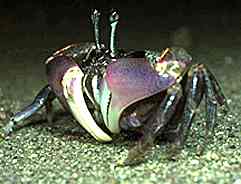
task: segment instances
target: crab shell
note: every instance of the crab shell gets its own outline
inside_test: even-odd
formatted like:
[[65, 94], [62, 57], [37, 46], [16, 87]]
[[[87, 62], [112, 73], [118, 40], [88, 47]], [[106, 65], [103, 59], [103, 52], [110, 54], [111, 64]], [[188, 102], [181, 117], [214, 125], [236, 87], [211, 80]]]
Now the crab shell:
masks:
[[147, 60], [143, 58], [124, 58], [120, 59], [114, 60], [111, 64], [109, 64], [107, 68], [103, 78], [100, 84], [100, 92], [94, 96], [100, 105], [101, 112], [106, 126], [112, 133], [119, 133], [120, 129], [119, 122], [121, 115], [125, 109], [134, 103], [149, 97], [158, 93], [165, 90], [171, 86], [176, 82], [177, 75], [170, 73], [165, 72], [165, 70], [161, 71], [155, 70], [159, 68], [153, 68]]
[[[96, 75], [92, 81], [92, 85], [94, 97], [100, 108], [105, 124], [109, 131], [115, 134], [120, 132], [119, 120], [124, 110], [134, 103], [166, 90], [171, 86], [176, 83], [177, 79], [182, 75], [186, 67], [186, 63], [175, 60], [163, 60], [159, 61], [153, 66], [144, 58], [122, 58], [113, 60], [107, 67], [102, 79], [98, 80]], [[57, 56], [50, 60], [47, 61], [47, 75], [49, 84], [62, 104], [67, 110], [71, 111], [76, 120], [97, 140], [103, 142], [107, 142], [113, 139], [98, 126], [88, 108], [84, 97], [83, 82], [84, 74], [83, 72], [71, 57], [63, 56]]]

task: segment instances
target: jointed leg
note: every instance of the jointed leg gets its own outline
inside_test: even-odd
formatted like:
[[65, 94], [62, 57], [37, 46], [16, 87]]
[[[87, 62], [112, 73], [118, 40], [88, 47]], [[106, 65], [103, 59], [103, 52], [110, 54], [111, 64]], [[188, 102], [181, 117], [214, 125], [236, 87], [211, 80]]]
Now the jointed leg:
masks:
[[143, 128], [143, 136], [136, 146], [129, 151], [127, 161], [126, 159], [125, 164], [129, 165], [130, 164], [134, 164], [142, 160], [145, 155], [146, 151], [148, 151], [153, 145], [156, 138], [163, 130], [165, 126], [170, 120], [174, 114], [178, 103], [181, 98], [182, 94], [182, 89], [180, 84], [176, 84], [171, 88], [167, 90], [167, 94], [163, 101], [162, 102], [158, 107], [157, 112], [152, 116], [147, 121]]
[[179, 121], [180, 124], [176, 130], [175, 130], [177, 134], [175, 140], [177, 145], [182, 147], [187, 137], [189, 132], [198, 107], [203, 97], [204, 91], [205, 85], [204, 87], [205, 82], [204, 81], [202, 69], [201, 70], [202, 65], [196, 65], [190, 69], [188, 73], [188, 77], [187, 82], [185, 88], [186, 100], [183, 113]]
[[191, 68], [188, 73], [188, 77], [186, 86], [185, 90], [186, 96], [186, 101], [183, 114], [179, 120], [180, 124], [176, 130], [175, 129], [176, 135], [176, 144], [182, 147], [184, 144], [190, 130], [191, 125], [197, 109], [202, 99], [203, 95], [205, 95], [206, 101], [206, 133], [212, 132], [215, 126], [216, 119], [217, 113], [217, 104], [223, 105], [227, 105], [226, 100], [222, 92], [216, 90], [220, 89], [220, 88], [216, 80], [212, 74], [202, 65], [198, 64]]
[[53, 113], [54, 115], [52, 101], [56, 98], [55, 94], [52, 92], [50, 92], [50, 93], [47, 98], [48, 98], [46, 101], [45, 106], [46, 114], [46, 118], [49, 123], [52, 123], [53, 121]]
[[217, 117], [217, 101], [215, 97], [215, 92], [211, 81], [208, 75], [206, 70], [204, 68], [204, 77], [206, 86], [205, 91], [205, 96], [206, 118], [206, 124], [207, 130], [206, 128], [207, 133], [208, 133], [210, 129], [213, 133], [213, 129], [214, 129]]
[[9, 122], [8, 123], [4, 128], [3, 126], [3, 136], [6, 136], [10, 134], [13, 130], [26, 124], [23, 123], [23, 121], [31, 116], [43, 107], [46, 103], [50, 103], [55, 97], [55, 96], [49, 86], [47, 85], [39, 92], [31, 104], [26, 107], [21, 111], [17, 113], [12, 117], [11, 117]]
[[229, 109], [226, 99], [223, 93], [222, 92], [221, 88], [213, 75], [207, 68], [203, 68], [204, 77], [205, 83], [205, 88], [206, 106], [206, 114], [207, 132], [208, 134], [210, 130], [211, 133], [213, 133], [215, 125], [216, 125], [217, 113], [217, 104], [218, 104], [225, 107], [225, 110], [228, 111]]
[[223, 91], [213, 74], [207, 69], [209, 68], [205, 68], [204, 73], [205, 73], [206, 83], [210, 83], [210, 86], [212, 86], [216, 100], [219, 104], [219, 105], [224, 106], [226, 113], [229, 109], [229, 106], [228, 106], [226, 98], [223, 93]]

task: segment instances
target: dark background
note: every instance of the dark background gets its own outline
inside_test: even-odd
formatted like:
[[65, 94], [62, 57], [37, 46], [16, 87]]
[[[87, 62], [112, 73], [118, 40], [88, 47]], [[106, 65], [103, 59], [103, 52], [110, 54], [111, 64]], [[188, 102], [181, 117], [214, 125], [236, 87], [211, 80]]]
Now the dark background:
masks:
[[[179, 0], [167, 1], [169, 0], [157, 1], [135, 0], [131, 1], [121, 0], [122, 1], [106, 0], [97, 1], [91, 0], [76, 0], [54, 1], [42, 0], [37, 1], [23, 0], [19, 1], [7, 0], [1, 0], [0, 5], [0, 30], [1, 36], [5, 38], [9, 35], [9, 40], [16, 39], [20, 34], [22, 38], [29, 37], [33, 37], [37, 35], [44, 39], [58, 35], [65, 35], [78, 41], [87, 41], [92, 39], [92, 29], [89, 15], [92, 9], [96, 8], [103, 12], [102, 25], [106, 25], [108, 12], [112, 8], [118, 9], [121, 15], [120, 28], [117, 30], [122, 34], [119, 38], [122, 47], [140, 47], [144, 44], [136, 43], [138, 37], [142, 37], [142, 43], [149, 40], [153, 45], [148, 44], [142, 48], [151, 47], [158, 47], [161, 41], [151, 35], [157, 33], [161, 36], [168, 37], [180, 28], [184, 28], [191, 32], [197, 43], [199, 38], [198, 33], [208, 32], [208, 34], [217, 34], [221, 36], [224, 34], [230, 34], [230, 39], [236, 44], [234, 34], [240, 31], [241, 25], [241, 12], [240, 14], [241, 1], [236, 0], [230, 1], [220, 1], [216, 0], [212, 1]], [[105, 30], [103, 38], [106, 39], [108, 27], [101, 28]], [[130, 37], [126, 35], [130, 33]]]
[[[98, 9], [102, 13], [101, 22], [101, 38], [107, 46], [109, 35], [108, 14], [113, 7], [120, 12], [120, 21], [117, 31], [118, 45], [120, 48], [137, 49], [155, 49], [162, 50], [167, 47], [172, 46], [180, 46], [185, 48], [192, 56], [194, 62], [198, 62], [206, 64], [211, 67], [214, 72], [219, 72], [226, 75], [228, 72], [220, 70], [220, 67], [225, 67], [222, 69], [235, 68], [240, 72], [241, 57], [240, 53], [241, 43], [241, 1], [237, 0], [224, 1], [216, 0], [204, 0], [200, 1], [194, 0], [162, 0], [156, 1], [148, 0], [135, 0], [131, 1], [123, 0], [116, 1], [112, 0], [67, 0], [63, 1], [51, 0], [40, 0], [36, 1], [26, 0], [0, 0], [0, 77], [1, 81], [0, 86], [5, 93], [10, 95], [9, 99], [18, 99], [22, 95], [26, 95], [26, 101], [31, 100], [36, 93], [46, 82], [45, 68], [44, 61], [56, 50], [69, 44], [74, 43], [94, 41], [93, 34], [93, 27], [91, 23], [90, 14], [94, 8]], [[234, 79], [228, 81], [236, 82]]]

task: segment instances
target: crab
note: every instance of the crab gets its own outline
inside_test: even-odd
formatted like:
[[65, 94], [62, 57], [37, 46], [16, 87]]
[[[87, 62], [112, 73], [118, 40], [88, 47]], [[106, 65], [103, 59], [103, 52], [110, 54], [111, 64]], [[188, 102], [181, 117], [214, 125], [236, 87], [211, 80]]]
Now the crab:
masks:
[[116, 11], [112, 11], [109, 18], [111, 27], [110, 41], [109, 48], [101, 43], [99, 25], [100, 14], [96, 9], [91, 16], [94, 29], [95, 41], [89, 43], [68, 45], [52, 54], [45, 62], [48, 84], [42, 88], [35, 98], [32, 103], [19, 112], [12, 116], [6, 126], [2, 128], [4, 137], [23, 125], [23, 121], [31, 116], [45, 106], [47, 113], [47, 120], [51, 122], [53, 118], [52, 101], [57, 98], [65, 109], [70, 112], [73, 116], [85, 130], [99, 142], [109, 142], [113, 140], [116, 134], [124, 133], [137, 138], [137, 143], [129, 151], [128, 157], [125, 162], [126, 164], [138, 162], [155, 143], [155, 141], [164, 137], [176, 144], [182, 147], [187, 139], [194, 117], [202, 99], [205, 99], [206, 113], [206, 131], [212, 135], [217, 119], [217, 105], [223, 106], [226, 109], [228, 109], [227, 101], [222, 91], [220, 86], [212, 72], [203, 64], [192, 64], [192, 57], [182, 48], [171, 47], [157, 51], [149, 50], [143, 50], [139, 51], [133, 50], [126, 51], [122, 49], [117, 49], [116, 30], [119, 20], [119, 15]]

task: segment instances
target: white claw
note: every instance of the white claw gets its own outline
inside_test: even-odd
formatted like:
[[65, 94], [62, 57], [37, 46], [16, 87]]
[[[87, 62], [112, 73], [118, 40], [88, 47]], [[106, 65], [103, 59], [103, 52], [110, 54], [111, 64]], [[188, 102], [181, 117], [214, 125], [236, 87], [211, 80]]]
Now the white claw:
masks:
[[65, 74], [62, 81], [62, 82], [64, 93], [64, 95], [73, 115], [78, 122], [97, 140], [101, 142], [108, 142], [112, 140], [112, 138], [107, 134], [97, 125], [90, 112], [87, 106], [83, 95], [82, 80], [84, 76], [83, 72], [81, 70], [78, 66], [77, 66], [70, 68]]

